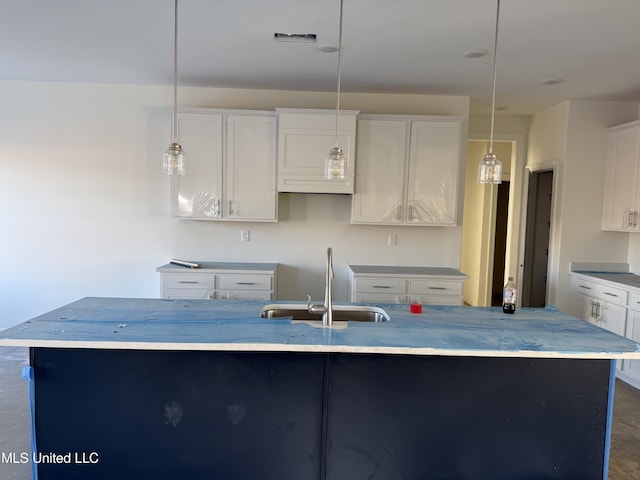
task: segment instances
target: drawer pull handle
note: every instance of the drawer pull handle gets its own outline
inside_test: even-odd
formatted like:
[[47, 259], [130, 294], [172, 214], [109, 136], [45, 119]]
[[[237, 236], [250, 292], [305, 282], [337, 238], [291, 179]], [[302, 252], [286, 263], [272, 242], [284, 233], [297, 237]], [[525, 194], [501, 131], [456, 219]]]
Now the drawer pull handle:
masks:
[[614, 297], [618, 297], [618, 295], [608, 292], [602, 292], [606, 295], [608, 295]]
[[579, 287], [584, 289], [591, 290], [591, 287], [590, 287], [583, 285], [579, 285]]
[[256, 282], [245, 282], [240, 281], [236, 282], [236, 285], [256, 285]]
[[196, 281], [191, 281], [181, 280], [183, 281], [179, 281], [178, 283], [183, 284], [197, 284], [200, 282]]
[[445, 287], [435, 287], [432, 286], [428, 287], [428, 289], [433, 290], [447, 290], [447, 288]]
[[392, 288], [391, 286], [387, 285], [374, 285], [371, 287], [376, 288], [381, 288], [385, 289]]

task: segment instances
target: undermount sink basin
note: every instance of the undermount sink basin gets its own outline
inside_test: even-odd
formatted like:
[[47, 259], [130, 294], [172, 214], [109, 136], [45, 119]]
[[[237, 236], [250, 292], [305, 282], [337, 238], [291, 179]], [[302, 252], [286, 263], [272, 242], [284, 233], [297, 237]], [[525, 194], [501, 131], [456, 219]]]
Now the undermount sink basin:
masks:
[[[390, 320], [388, 315], [382, 308], [369, 306], [351, 305], [333, 305], [333, 321], [382, 322], [386, 322]], [[294, 320], [322, 320], [322, 315], [309, 313], [306, 304], [271, 304], [262, 308], [261, 313], [261, 317], [266, 318], [291, 318]]]

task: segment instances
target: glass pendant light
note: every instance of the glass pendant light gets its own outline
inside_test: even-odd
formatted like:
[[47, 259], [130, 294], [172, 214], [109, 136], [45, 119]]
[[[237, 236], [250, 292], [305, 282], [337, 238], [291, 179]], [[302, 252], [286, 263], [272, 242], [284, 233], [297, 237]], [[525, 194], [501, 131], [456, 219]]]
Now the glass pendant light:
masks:
[[501, 184], [502, 168], [502, 164], [493, 151], [494, 119], [495, 121], [495, 108], [497, 60], [498, 28], [500, 5], [500, 0], [497, 0], [494, 51], [493, 74], [492, 99], [491, 110], [491, 118], [489, 152], [483, 158], [479, 165], [477, 183]]
[[326, 179], [333, 181], [341, 181], [346, 179], [345, 168], [345, 163], [343, 151], [339, 146], [339, 122], [340, 102], [341, 80], [342, 46], [343, 4], [343, 0], [340, 0], [339, 27], [338, 56], [337, 92], [336, 119], [336, 139], [335, 146], [331, 148], [326, 159]]
[[177, 134], [177, 56], [178, 46], [178, 0], [175, 0], [174, 29], [174, 68], [173, 75], [174, 79], [173, 92], [173, 113], [172, 136], [173, 141], [164, 153], [163, 158], [163, 173], [170, 175], [186, 175], [186, 156], [182, 148], [178, 143]]

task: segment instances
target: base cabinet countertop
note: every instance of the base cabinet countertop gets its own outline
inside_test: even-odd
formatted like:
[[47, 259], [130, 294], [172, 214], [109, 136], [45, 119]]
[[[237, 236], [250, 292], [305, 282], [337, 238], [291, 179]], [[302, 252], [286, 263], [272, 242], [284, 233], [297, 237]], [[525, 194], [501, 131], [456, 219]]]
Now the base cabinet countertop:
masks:
[[[484, 480], [541, 478], [603, 480], [607, 478], [616, 359], [640, 358], [640, 345], [554, 309], [520, 309], [512, 316], [496, 308], [425, 306], [422, 314], [411, 314], [406, 305], [384, 305], [391, 321], [382, 323], [346, 322], [331, 328], [287, 318], [265, 319], [258, 315], [265, 302], [245, 301], [85, 298], [1, 332], [0, 345], [29, 346], [35, 432], [39, 452], [69, 454], [70, 462], [35, 464], [38, 480], [137, 478], [197, 480], [207, 478], [343, 480], [365, 478], [385, 480], [455, 478]], [[91, 458], [95, 463], [81, 464], [76, 459]]]

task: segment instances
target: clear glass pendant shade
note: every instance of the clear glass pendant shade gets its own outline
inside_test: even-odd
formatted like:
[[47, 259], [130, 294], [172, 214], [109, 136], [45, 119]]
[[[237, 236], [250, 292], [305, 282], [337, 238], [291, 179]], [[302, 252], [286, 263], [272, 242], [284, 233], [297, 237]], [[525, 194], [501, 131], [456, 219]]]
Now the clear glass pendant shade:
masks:
[[326, 162], [327, 162], [326, 179], [329, 180], [337, 181], [346, 179], [345, 172], [345, 163], [342, 149], [339, 147], [333, 147], [330, 151], [327, 157]]
[[499, 184], [501, 183], [502, 171], [502, 163], [498, 160], [496, 155], [492, 153], [486, 153], [479, 165], [477, 181], [478, 183]]
[[186, 171], [186, 163], [187, 157], [179, 144], [175, 143], [171, 143], [163, 155], [163, 173], [170, 175], [185, 175]]
[[344, 155], [342, 149], [338, 146], [339, 136], [340, 103], [341, 81], [342, 47], [343, 13], [343, 0], [340, 0], [339, 23], [338, 59], [337, 80], [337, 89], [336, 116], [335, 135], [336, 139], [335, 146], [329, 150], [326, 160], [326, 174], [325, 178], [330, 181], [337, 181], [346, 180]]
[[502, 175], [502, 164], [492, 152], [493, 147], [495, 116], [496, 89], [497, 67], [498, 31], [499, 22], [500, 4], [500, 0], [496, 0], [496, 12], [495, 37], [493, 59], [493, 76], [492, 91], [491, 114], [490, 136], [489, 145], [489, 153], [485, 154], [482, 160], [479, 164], [478, 171], [477, 182], [483, 184], [500, 184]]

